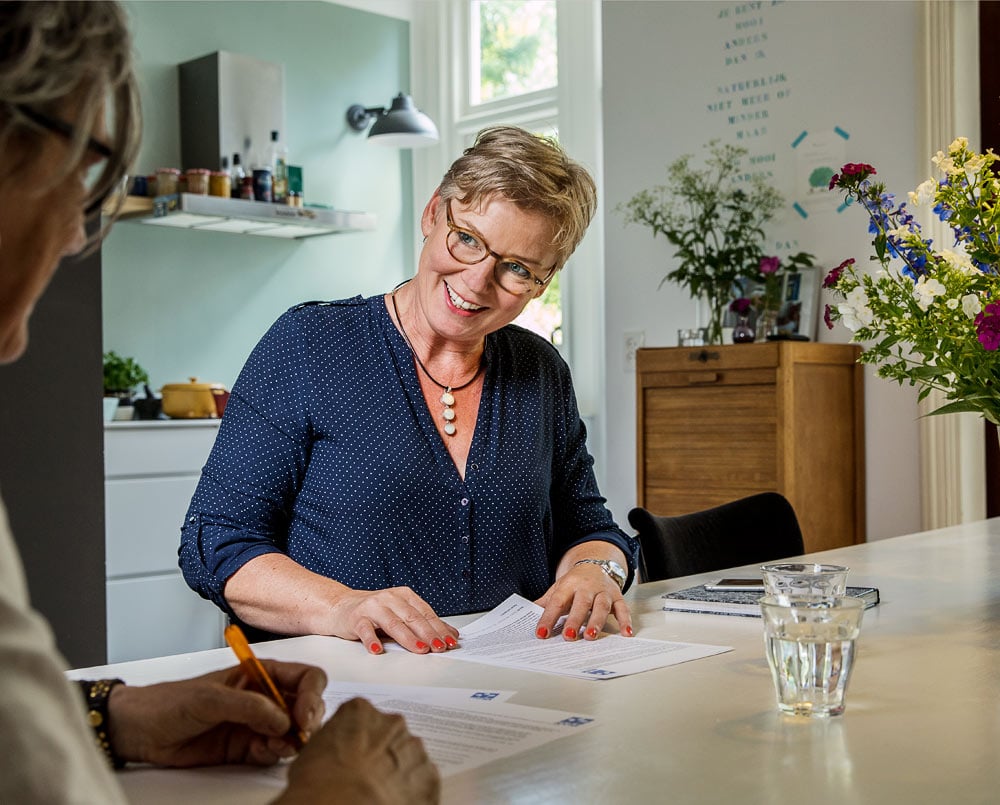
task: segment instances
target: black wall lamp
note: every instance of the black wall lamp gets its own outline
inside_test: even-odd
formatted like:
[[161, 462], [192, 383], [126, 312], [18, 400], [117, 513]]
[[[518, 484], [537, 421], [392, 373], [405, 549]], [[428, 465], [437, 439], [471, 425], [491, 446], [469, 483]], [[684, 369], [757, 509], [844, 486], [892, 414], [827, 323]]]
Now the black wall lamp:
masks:
[[410, 96], [399, 93], [393, 100], [388, 111], [383, 107], [364, 107], [358, 104], [352, 105], [347, 111], [347, 121], [351, 128], [362, 132], [373, 118], [375, 122], [367, 134], [369, 139], [380, 144], [405, 148], [419, 147], [433, 144], [439, 140], [438, 131], [433, 121], [426, 115], [417, 109]]

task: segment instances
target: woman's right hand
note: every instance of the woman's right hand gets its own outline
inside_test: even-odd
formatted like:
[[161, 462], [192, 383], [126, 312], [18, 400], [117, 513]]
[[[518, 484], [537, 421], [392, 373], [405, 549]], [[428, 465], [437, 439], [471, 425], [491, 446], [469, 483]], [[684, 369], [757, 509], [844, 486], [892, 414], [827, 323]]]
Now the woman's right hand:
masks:
[[421, 740], [410, 734], [402, 716], [382, 713], [365, 700], [359, 698], [345, 702], [321, 729], [313, 735], [289, 768], [287, 789], [274, 805], [316, 805], [346, 805], [363, 802], [378, 805], [431, 805], [440, 801], [440, 777], [437, 769], [427, 756]]
[[408, 650], [415, 653], [441, 652], [457, 647], [459, 631], [440, 619], [429, 605], [409, 587], [396, 587], [374, 591], [343, 589], [331, 611], [335, 621], [332, 633], [341, 637], [360, 640], [370, 653], [379, 654], [384, 651], [380, 634], [392, 639]]

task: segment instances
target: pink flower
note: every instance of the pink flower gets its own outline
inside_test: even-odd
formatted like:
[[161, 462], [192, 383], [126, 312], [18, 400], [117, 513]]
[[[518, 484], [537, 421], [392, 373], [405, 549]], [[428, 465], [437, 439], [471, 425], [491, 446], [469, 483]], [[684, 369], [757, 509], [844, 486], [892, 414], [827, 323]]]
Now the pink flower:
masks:
[[834, 321], [832, 317], [832, 308], [830, 304], [826, 304], [824, 312], [824, 320], [826, 325], [828, 329], [834, 329]]
[[975, 321], [978, 340], [986, 351], [996, 351], [1000, 346], [1000, 301], [995, 301], [988, 304], [984, 310], [976, 316]]
[[840, 175], [835, 173], [832, 176], [829, 182], [828, 189], [833, 190], [838, 184], [840, 179]]
[[877, 173], [872, 165], [865, 163], [846, 163], [842, 169], [842, 175], [849, 176], [859, 175], [862, 179], [870, 175], [874, 175]]
[[778, 271], [780, 264], [779, 258], [775, 256], [761, 258], [759, 265], [759, 270], [761, 274], [766, 275], [773, 274]]
[[854, 258], [848, 258], [839, 265], [830, 271], [824, 279], [823, 284], [824, 289], [834, 287], [839, 280], [844, 270], [855, 263]]

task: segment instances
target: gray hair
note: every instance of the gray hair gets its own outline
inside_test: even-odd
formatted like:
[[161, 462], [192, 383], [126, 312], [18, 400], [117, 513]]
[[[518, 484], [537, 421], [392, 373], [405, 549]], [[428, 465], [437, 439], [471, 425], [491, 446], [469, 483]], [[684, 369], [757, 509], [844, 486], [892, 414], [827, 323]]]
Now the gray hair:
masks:
[[37, 115], [58, 119], [72, 103], [75, 115], [68, 156], [55, 170], [54, 185], [65, 179], [82, 161], [99, 114], [107, 114], [111, 153], [88, 198], [88, 203], [105, 197], [125, 179], [138, 153], [141, 134], [141, 114], [132, 53], [132, 42], [125, 13], [118, 3], [107, 0], [85, 2], [30, 0], [23, 2], [0, 2], [0, 153], [9, 154], [14, 146], [18, 164], [4, 164], [0, 181], [9, 181], [22, 164], [30, 164], [43, 145], [39, 133], [45, 131]]
[[557, 266], [562, 267], [582, 239], [596, 210], [596, 185], [587, 170], [568, 157], [556, 140], [510, 126], [497, 126], [480, 131], [473, 146], [465, 150], [444, 175], [439, 190], [442, 200], [454, 198], [463, 203], [476, 202], [496, 194], [514, 203], [520, 209], [545, 215], [553, 224], [552, 244], [558, 252]]

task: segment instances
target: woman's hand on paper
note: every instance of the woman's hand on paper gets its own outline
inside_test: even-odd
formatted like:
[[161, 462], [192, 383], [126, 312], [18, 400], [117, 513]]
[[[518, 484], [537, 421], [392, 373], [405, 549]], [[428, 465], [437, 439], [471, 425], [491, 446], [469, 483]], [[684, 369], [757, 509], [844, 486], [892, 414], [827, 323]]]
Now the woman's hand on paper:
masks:
[[407, 586], [374, 591], [353, 590], [347, 589], [339, 595], [332, 612], [337, 623], [331, 633], [341, 637], [360, 640], [370, 653], [381, 654], [384, 650], [380, 634], [389, 637], [411, 652], [417, 653], [442, 652], [458, 646], [458, 630], [441, 620], [427, 602]]
[[[558, 568], [556, 581], [536, 603], [543, 607], [544, 611], [536, 626], [536, 636], [543, 639], [554, 635], [555, 626], [560, 617], [566, 616], [562, 631], [563, 639], [572, 641], [581, 638], [589, 640], [597, 639], [611, 615], [615, 616], [620, 634], [631, 637], [633, 633], [630, 610], [617, 584], [600, 566], [593, 564], [573, 564], [581, 559], [593, 557], [595, 543], [591, 542], [574, 547], [564, 556]], [[625, 557], [618, 549], [608, 543], [599, 543], [608, 556], [603, 556], [625, 566]]]

